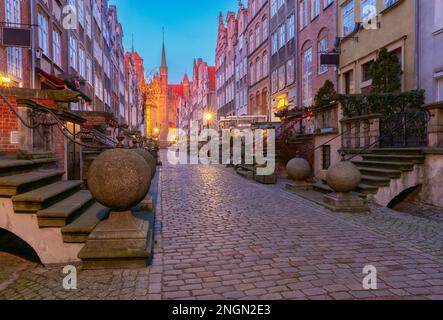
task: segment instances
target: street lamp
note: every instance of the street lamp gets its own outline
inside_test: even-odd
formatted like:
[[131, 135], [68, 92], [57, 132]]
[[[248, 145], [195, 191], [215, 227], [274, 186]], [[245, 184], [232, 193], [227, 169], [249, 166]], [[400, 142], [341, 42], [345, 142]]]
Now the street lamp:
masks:
[[206, 112], [205, 111], [204, 118], [207, 122], [207, 126], [208, 130], [210, 128], [210, 124], [214, 117], [214, 115], [210, 112]]
[[9, 76], [0, 75], [0, 86], [8, 87], [10, 84], [12, 80]]

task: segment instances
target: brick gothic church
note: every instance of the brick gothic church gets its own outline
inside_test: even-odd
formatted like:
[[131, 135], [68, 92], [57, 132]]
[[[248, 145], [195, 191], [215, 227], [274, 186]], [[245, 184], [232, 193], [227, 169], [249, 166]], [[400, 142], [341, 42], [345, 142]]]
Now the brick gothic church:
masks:
[[151, 118], [150, 127], [148, 130], [148, 135], [152, 134], [149, 131], [158, 129], [159, 135], [159, 140], [161, 147], [166, 147], [167, 145], [168, 132], [178, 127], [178, 118], [177, 118], [180, 102], [186, 100], [190, 95], [190, 83], [187, 75], [186, 74], [180, 84], [169, 84], [168, 77], [168, 69], [166, 57], [166, 52], [164, 42], [163, 42], [161, 63], [159, 75], [158, 73], [153, 81], [158, 80], [160, 84], [159, 96], [157, 100], [157, 106], [151, 110]]

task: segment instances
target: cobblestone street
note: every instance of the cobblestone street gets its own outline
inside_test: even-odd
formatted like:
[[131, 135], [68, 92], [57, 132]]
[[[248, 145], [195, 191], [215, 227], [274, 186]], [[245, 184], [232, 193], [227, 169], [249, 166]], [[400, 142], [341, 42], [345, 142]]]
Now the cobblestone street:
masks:
[[[159, 193], [161, 202], [157, 214], [155, 255], [153, 265], [143, 270], [78, 271], [78, 290], [64, 291], [62, 267], [47, 269], [7, 253], [0, 253], [0, 299], [280, 299], [443, 299], [443, 224], [441, 219], [435, 219], [373, 207], [371, 214], [349, 214], [333, 213], [317, 205], [282, 190], [280, 185], [274, 186], [260, 185], [237, 176], [232, 170], [219, 166], [170, 166], [164, 158]], [[363, 290], [363, 268], [367, 265], [376, 266], [378, 274], [378, 290]]]

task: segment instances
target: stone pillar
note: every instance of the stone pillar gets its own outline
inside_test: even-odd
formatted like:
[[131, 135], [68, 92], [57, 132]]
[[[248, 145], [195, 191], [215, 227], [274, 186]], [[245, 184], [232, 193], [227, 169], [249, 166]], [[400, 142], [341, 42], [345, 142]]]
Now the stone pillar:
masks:
[[371, 145], [375, 144], [378, 139], [379, 139], [380, 135], [380, 119], [379, 117], [375, 117], [368, 120], [370, 121], [369, 127], [369, 131], [370, 141], [369, 141]]
[[429, 147], [434, 148], [439, 148], [443, 147], [443, 101], [432, 104], [427, 105], [426, 108], [430, 113], [431, 117], [428, 126], [428, 133]]

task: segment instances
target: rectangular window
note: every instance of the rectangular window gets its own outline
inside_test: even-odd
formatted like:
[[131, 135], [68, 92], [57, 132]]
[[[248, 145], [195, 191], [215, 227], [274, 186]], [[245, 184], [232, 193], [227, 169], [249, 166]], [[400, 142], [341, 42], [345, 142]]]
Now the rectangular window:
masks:
[[256, 62], [256, 79], [258, 82], [261, 78], [261, 62], [259, 57]]
[[254, 82], [254, 77], [255, 73], [254, 70], [254, 66], [252, 63], [250, 66], [250, 85], [253, 85], [255, 81]]
[[279, 49], [283, 47], [286, 43], [286, 29], [285, 24], [281, 24], [279, 28]]
[[351, 0], [343, 7], [342, 12], [342, 22], [343, 28], [342, 32], [344, 37], [345, 37], [353, 32], [355, 27], [354, 10], [354, 0]]
[[295, 74], [294, 61], [295, 60], [291, 59], [287, 61], [286, 74], [287, 72], [287, 85], [289, 85], [293, 83], [295, 79]]
[[271, 53], [274, 54], [277, 52], [278, 48], [278, 36], [277, 32], [276, 32], [272, 34], [271, 45]]
[[84, 49], [80, 48], [79, 51], [79, 71], [80, 75], [84, 78], [86, 78], [86, 73], [85, 62], [86, 64], [85, 57], [85, 53]]
[[286, 82], [285, 65], [280, 66], [280, 67], [278, 71], [278, 89], [281, 90], [285, 88]]
[[271, 0], [271, 17], [275, 15], [277, 12], [277, 0]]
[[362, 0], [361, 3], [361, 21], [363, 22], [367, 22], [372, 19], [376, 16], [376, 0]]
[[268, 76], [268, 66], [269, 68], [268, 59], [268, 53], [265, 53], [263, 57], [263, 75], [264, 77]]
[[278, 88], [278, 75], [277, 70], [276, 70], [272, 72], [271, 79], [271, 87], [272, 93], [273, 93], [277, 92]]
[[308, 13], [307, 0], [302, 0], [300, 3], [300, 29], [302, 29], [307, 26], [308, 18]]
[[331, 4], [333, 3], [333, 0], [324, 0], [324, 8], [326, 8]]
[[38, 31], [39, 39], [39, 46], [43, 53], [47, 56], [49, 56], [48, 39], [48, 18], [43, 14], [39, 12], [38, 15], [38, 21], [39, 27], [38, 25], [39, 33]]
[[256, 28], [255, 32], [256, 40], [256, 46], [258, 47], [261, 43], [260, 34], [261, 36], [261, 30], [259, 25], [257, 25]]
[[77, 15], [78, 21], [81, 26], [84, 26], [84, 18], [85, 14], [84, 11], [84, 0], [77, 0]]
[[435, 5], [434, 11], [435, 17], [434, 21], [435, 27], [434, 31], [437, 31], [443, 29], [443, 1], [439, 0], [436, 0], [434, 1]]
[[373, 63], [373, 60], [362, 65], [362, 82], [365, 82], [371, 80], [370, 74], [369, 73]]
[[318, 43], [318, 73], [320, 74], [324, 73], [328, 71], [328, 65], [322, 65], [320, 62], [321, 58], [321, 54], [327, 53], [328, 51], [328, 39], [327, 37], [323, 37]]
[[344, 93], [347, 94], [351, 94], [353, 91], [353, 74], [352, 70], [345, 73], [344, 74]]
[[77, 70], [77, 40], [73, 37], [71, 36], [69, 39], [69, 61], [70, 65], [73, 69]]
[[56, 30], [54, 30], [53, 33], [53, 61], [59, 66], [61, 66], [62, 59], [61, 54], [61, 38], [60, 33]]
[[92, 59], [88, 58], [86, 60], [86, 80], [91, 83], [92, 83], [92, 67], [91, 60]]
[[254, 43], [254, 33], [251, 31], [249, 38], [249, 52], [251, 53], [253, 52], [255, 48]]
[[322, 168], [323, 170], [327, 170], [330, 168], [331, 162], [331, 146], [329, 145], [324, 145], [322, 148]]
[[311, 0], [311, 20], [315, 19], [320, 13], [320, 0]]
[[303, 52], [302, 59], [302, 102], [303, 106], [308, 107], [312, 105], [312, 47]]
[[[6, 57], [7, 71], [8, 75], [12, 76], [18, 79], [22, 79], [23, 70], [22, 65], [22, 48], [7, 47], [6, 50]], [[20, 7], [21, 1], [17, 0], [6, 0], [5, 5], [6, 22], [11, 24], [12, 27], [16, 23], [21, 23], [21, 12]]]
[[288, 19], [287, 23], [288, 25], [288, 40], [294, 38], [295, 34], [295, 16], [293, 13]]

